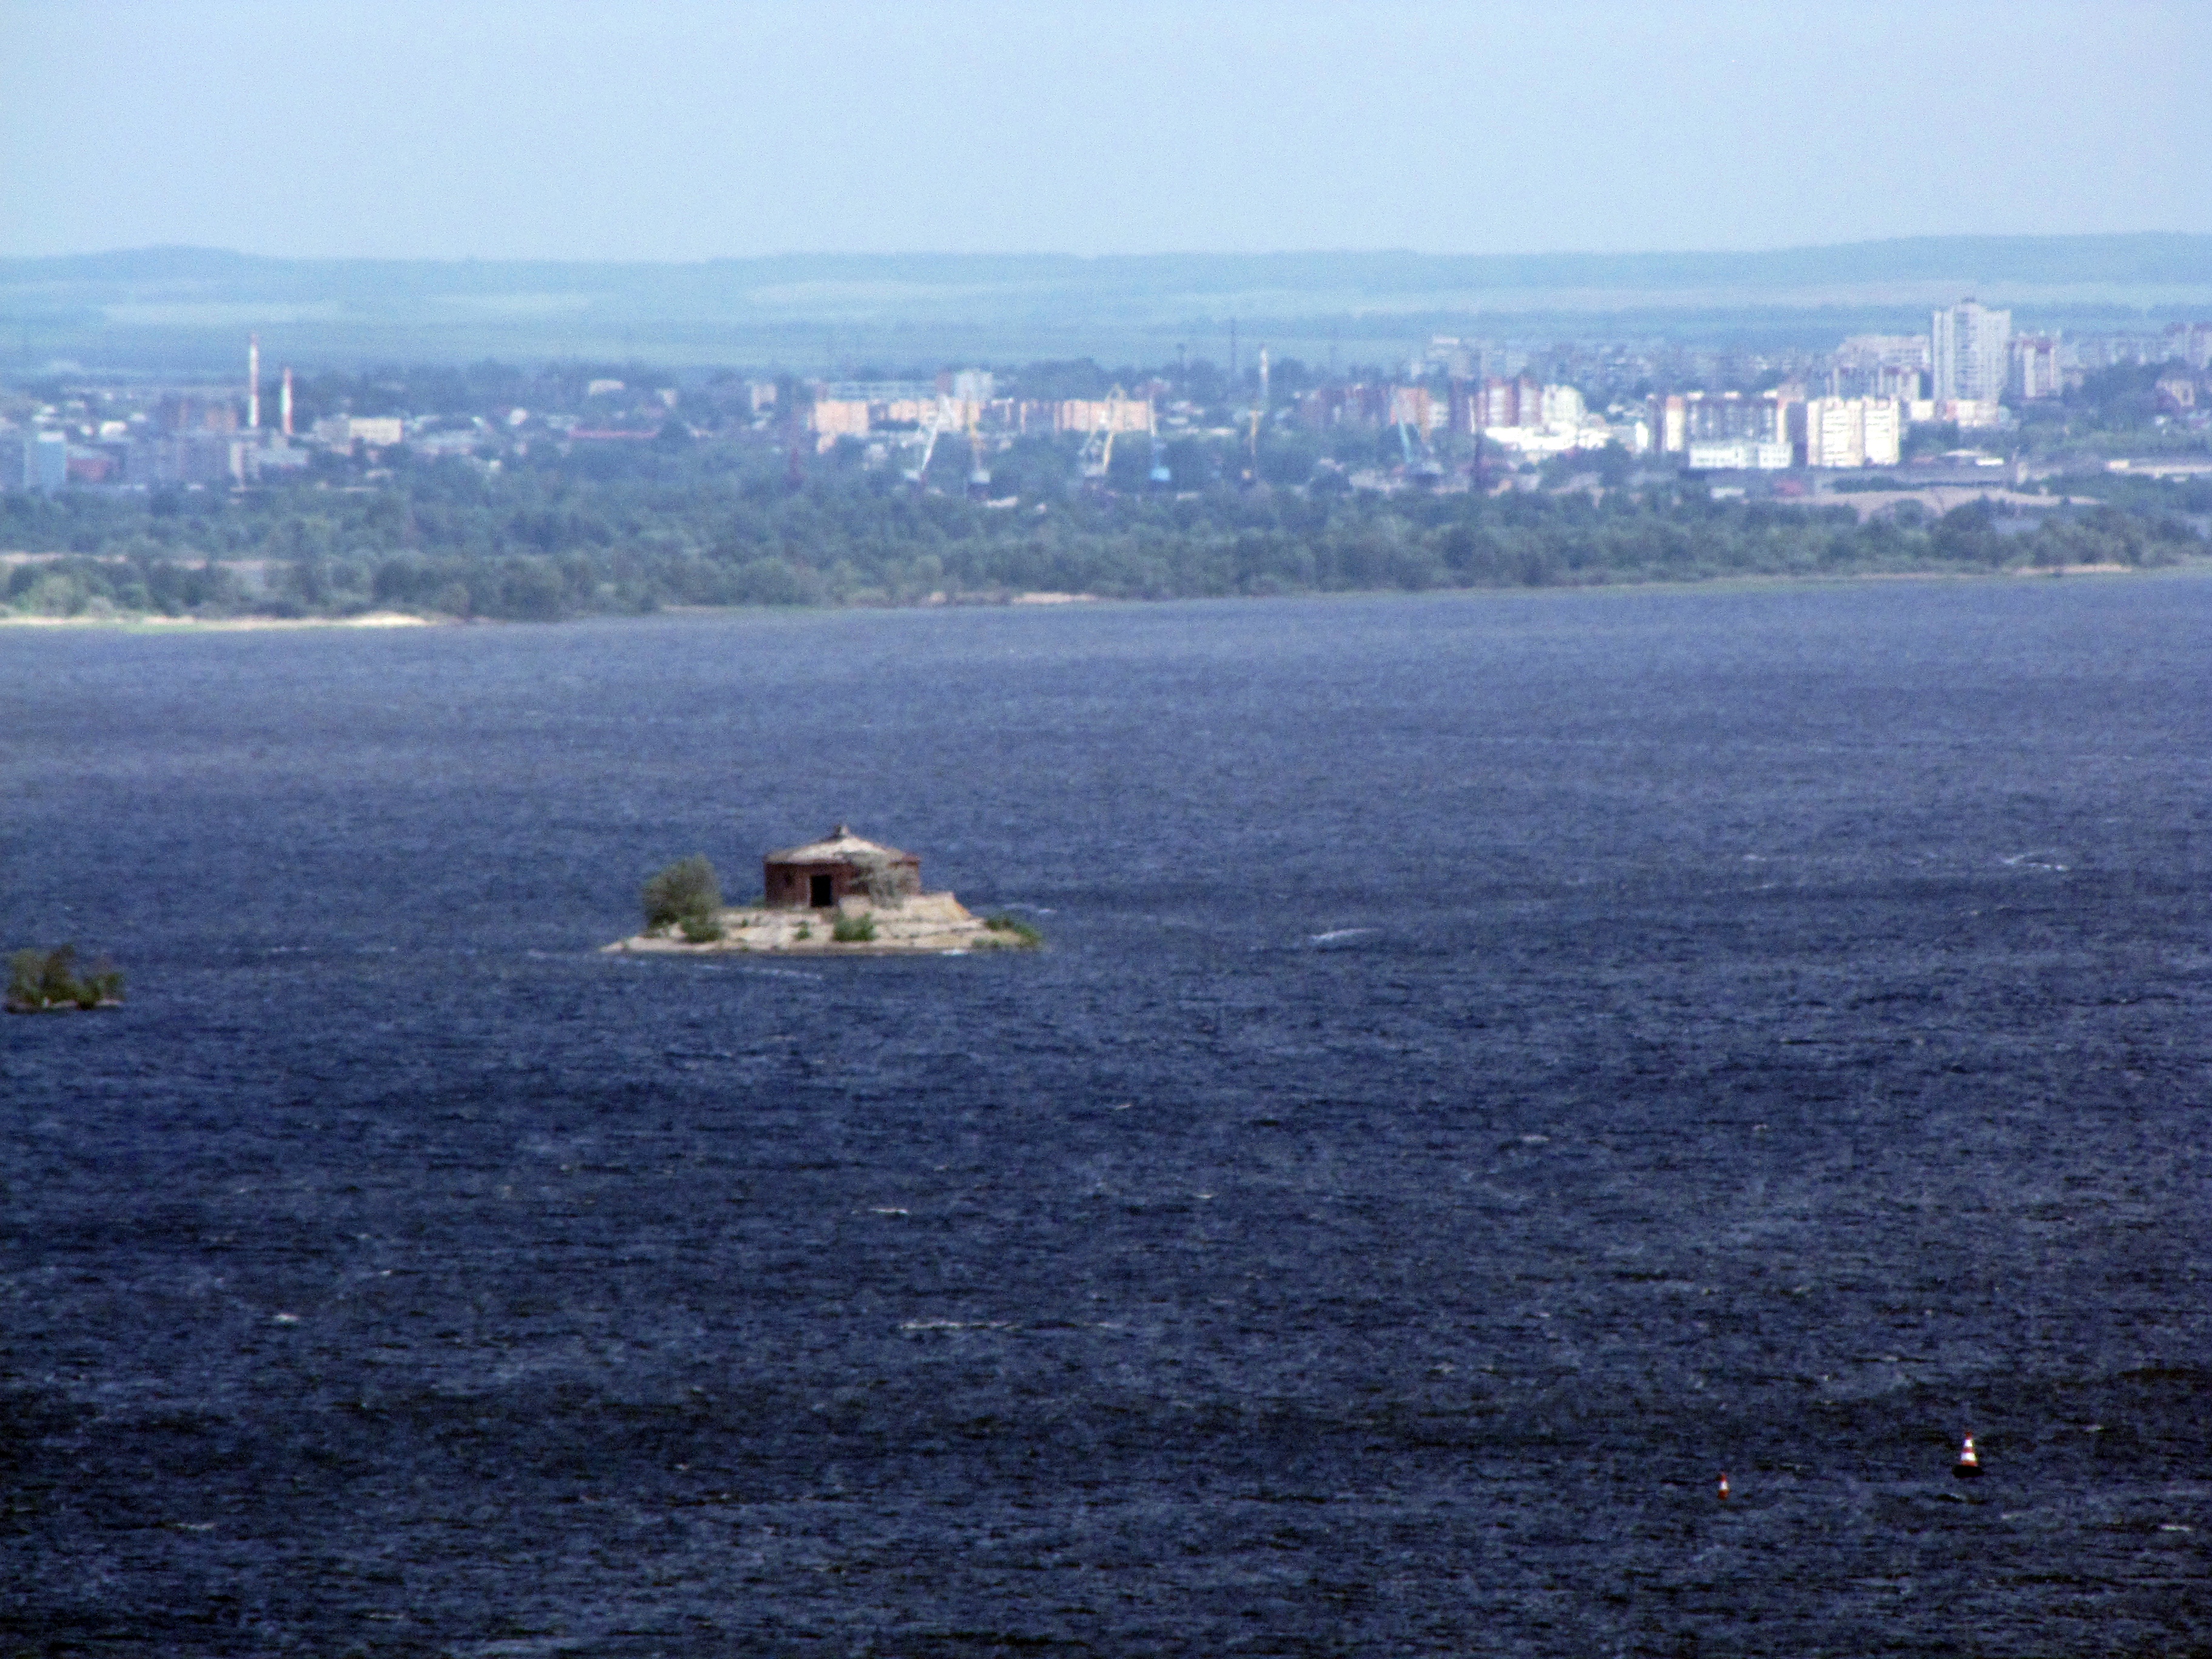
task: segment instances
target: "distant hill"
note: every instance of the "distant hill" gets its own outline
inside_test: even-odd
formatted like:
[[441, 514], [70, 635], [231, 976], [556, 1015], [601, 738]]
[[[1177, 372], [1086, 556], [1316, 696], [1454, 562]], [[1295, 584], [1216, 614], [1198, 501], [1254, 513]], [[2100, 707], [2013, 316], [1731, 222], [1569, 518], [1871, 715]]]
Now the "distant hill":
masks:
[[665, 362], [805, 364], [859, 354], [886, 361], [1091, 355], [1114, 361], [1159, 361], [1186, 342], [1205, 349], [1234, 317], [1260, 338], [1392, 351], [1436, 330], [1506, 337], [1557, 337], [1562, 334], [1811, 339], [1863, 328], [1908, 326], [1932, 304], [1970, 292], [2047, 325], [2212, 313], [2212, 236], [2148, 234], [2111, 236], [1921, 238], [1766, 252], [1443, 256], [1407, 252], [1079, 257], [1047, 254], [786, 255], [682, 264], [536, 261], [286, 259], [198, 248], [159, 248], [0, 261], [0, 367], [19, 374], [55, 356], [121, 368], [228, 363], [243, 331], [258, 328], [270, 350], [296, 361], [438, 360], [471, 356], [651, 358]]
[[920, 288], [1033, 285], [1136, 293], [1278, 290], [1333, 293], [1352, 289], [1395, 293], [1504, 289], [1796, 288], [1825, 284], [1978, 280], [2012, 285], [2212, 285], [2212, 236], [2162, 233], [2105, 236], [1933, 237], [1756, 252], [1439, 255], [1407, 252], [1082, 256], [1048, 254], [792, 254], [685, 263], [277, 258], [210, 249], [167, 247], [0, 261], [0, 288], [52, 284], [139, 291], [216, 290], [240, 299], [391, 292], [471, 294], [550, 291], [724, 294], [795, 284], [884, 284]]

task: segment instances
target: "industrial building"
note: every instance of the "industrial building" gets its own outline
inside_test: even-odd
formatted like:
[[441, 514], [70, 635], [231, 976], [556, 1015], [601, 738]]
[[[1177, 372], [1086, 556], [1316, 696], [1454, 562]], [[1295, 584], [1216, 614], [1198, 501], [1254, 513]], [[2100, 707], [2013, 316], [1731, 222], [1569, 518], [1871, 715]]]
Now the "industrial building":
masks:
[[1129, 398], [1117, 388], [1104, 399], [1063, 399], [1052, 406], [1051, 429], [1056, 433], [1093, 434], [1150, 433], [1154, 430], [1154, 406], [1149, 398]]
[[[1659, 453], [1688, 455], [1694, 447], [1705, 446], [1708, 453], [1717, 453], [1716, 446], [1744, 445], [1793, 447], [1794, 412], [1805, 399], [1802, 387], [1784, 386], [1758, 393], [1696, 392], [1655, 396], [1650, 401], [1650, 419], [1653, 446]], [[1703, 464], [1692, 459], [1690, 465], [1726, 466], [1739, 464], [1716, 460]], [[1741, 462], [1741, 465], [1765, 465], [1768, 460]]]
[[1880, 398], [1824, 398], [1809, 399], [1802, 410], [1805, 466], [1826, 469], [1897, 465], [1900, 461], [1903, 426], [1901, 405], [1897, 399]]
[[69, 481], [70, 457], [66, 434], [61, 431], [27, 428], [0, 432], [0, 486], [49, 494], [62, 489]]
[[1829, 377], [1830, 397], [1869, 396], [1910, 400], [1923, 397], [1930, 363], [1930, 337], [1926, 335], [1867, 335], [1848, 337], [1838, 349]]
[[1795, 447], [1790, 441], [1739, 438], [1690, 441], [1684, 461], [1691, 471], [1780, 471], [1789, 469], [1795, 463]]
[[939, 375], [935, 381], [830, 382], [818, 385], [806, 417], [806, 428], [815, 435], [817, 449], [828, 450], [842, 437], [866, 438], [879, 432], [974, 432], [1069, 434], [1151, 433], [1156, 429], [1154, 404], [1149, 397], [1132, 397], [1117, 386], [1103, 399], [1015, 399], [994, 398], [994, 377], [982, 371], [959, 371]]

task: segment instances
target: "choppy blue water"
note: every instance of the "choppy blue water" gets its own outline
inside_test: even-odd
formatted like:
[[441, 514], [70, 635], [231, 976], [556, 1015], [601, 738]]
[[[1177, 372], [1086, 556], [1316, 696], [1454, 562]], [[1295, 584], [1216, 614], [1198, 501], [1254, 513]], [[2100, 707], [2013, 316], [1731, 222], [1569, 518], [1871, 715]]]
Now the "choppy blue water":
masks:
[[[2212, 580], [2177, 578], [647, 620], [551, 628], [163, 636], [16, 629], [0, 636], [5, 935], [108, 951], [131, 976], [126, 1011], [0, 1022], [4, 1239], [0, 1632], [27, 1652], [1618, 1655], [2203, 1653], [2212, 1626]], [[975, 908], [1027, 905], [1052, 946], [1038, 957], [762, 963], [608, 959], [645, 872], [704, 850], [742, 897], [761, 854], [843, 820], [908, 848]], [[1989, 1472], [1970, 1486], [1948, 1472], [1970, 1428]]]

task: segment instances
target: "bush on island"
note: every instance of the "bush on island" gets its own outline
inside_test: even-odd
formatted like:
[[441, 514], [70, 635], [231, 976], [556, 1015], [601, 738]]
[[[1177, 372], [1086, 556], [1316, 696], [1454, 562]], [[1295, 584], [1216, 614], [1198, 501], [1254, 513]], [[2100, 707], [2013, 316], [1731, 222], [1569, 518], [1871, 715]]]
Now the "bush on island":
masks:
[[643, 886], [641, 897], [648, 930], [686, 923], [686, 938], [691, 938], [693, 927], [711, 927], [707, 939], [720, 936], [716, 916], [723, 902], [713, 864], [702, 854], [696, 854], [672, 863], [648, 878]]
[[841, 915], [835, 921], [832, 932], [833, 939], [839, 943], [858, 943], [872, 942], [876, 937], [875, 918], [871, 915], [863, 914], [857, 916]]
[[1042, 943], [1042, 933], [1035, 927], [1009, 915], [1000, 913], [987, 917], [985, 925], [990, 931], [1012, 934], [1020, 945], [1035, 947]]

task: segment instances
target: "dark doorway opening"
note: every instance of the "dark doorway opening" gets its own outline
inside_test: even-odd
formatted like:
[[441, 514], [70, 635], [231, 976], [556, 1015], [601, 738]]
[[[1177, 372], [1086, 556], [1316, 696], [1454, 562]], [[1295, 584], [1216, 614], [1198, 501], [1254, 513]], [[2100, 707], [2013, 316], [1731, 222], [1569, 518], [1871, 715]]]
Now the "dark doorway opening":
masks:
[[834, 902], [834, 877], [830, 874], [815, 874], [811, 877], [811, 904], [812, 908], [830, 908]]

